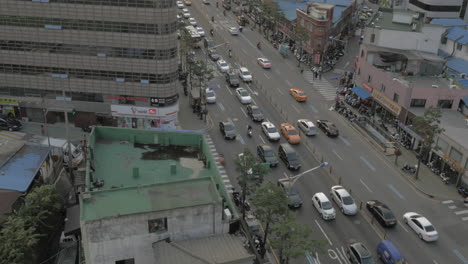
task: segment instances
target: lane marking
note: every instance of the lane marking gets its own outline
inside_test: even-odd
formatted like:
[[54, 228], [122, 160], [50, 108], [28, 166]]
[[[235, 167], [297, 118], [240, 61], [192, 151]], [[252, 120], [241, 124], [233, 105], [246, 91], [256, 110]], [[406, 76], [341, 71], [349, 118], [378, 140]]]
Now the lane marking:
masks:
[[439, 263], [435, 260], [433, 260], [433, 262], [434, 264], [438, 264]]
[[237, 134], [237, 138], [239, 138], [239, 140], [241, 143], [241, 144], [245, 145], [245, 142], [243, 138], [240, 134]]
[[466, 214], [468, 213], [468, 210], [462, 210], [464, 211], [459, 211], [455, 212], [455, 215], [459, 215]]
[[226, 85], [225, 86], [226, 88], [231, 95], [233, 95], [233, 94], [230, 88]]
[[292, 88], [292, 84], [289, 80], [285, 80], [286, 84], [291, 88]]
[[243, 53], [248, 54], [244, 48], [241, 48], [242, 52], [245, 52]]
[[349, 147], [350, 146], [351, 146], [350, 142], [348, 140], [341, 136], [337, 137], [345, 144]]
[[252, 98], [251, 99], [253, 103], [253, 104], [257, 105], [256, 101]]
[[286, 172], [283, 172], [284, 176], [287, 178], [289, 178]]
[[278, 90], [280, 94], [284, 95], [284, 94], [280, 89], [278, 86], [277, 89]]
[[405, 200], [404, 196], [391, 184], [386, 185], [401, 199]]
[[219, 103], [217, 104], [222, 111], [225, 111], [225, 109], [223, 105], [221, 104], [223, 103]]
[[248, 118], [248, 116], [242, 107], [240, 107], [241, 110], [245, 117]]
[[460, 219], [462, 219], [462, 221], [467, 221], [468, 219], [468, 217], [464, 217]]
[[314, 113], [318, 113], [319, 112], [312, 104], [308, 104], [308, 106]]
[[344, 66], [344, 68], [348, 68], [347, 67], [350, 63], [348, 60]]
[[322, 228], [316, 219], [315, 221], [314, 219], [315, 222], [318, 226], [322, 233], [328, 241], [331, 247], [333, 244]]
[[457, 249], [453, 249], [453, 253], [461, 260], [463, 264], [468, 264], [468, 259], [465, 258]]
[[365, 186], [367, 190], [371, 193], [373, 193], [373, 191], [364, 183], [362, 179], [360, 179], [360, 181], [364, 186], [364, 188]]
[[275, 70], [274, 70], [276, 74], [280, 75], [280, 73], [276, 67]]
[[265, 77], [269, 79], [271, 79], [271, 78], [268, 74], [264, 72]]
[[455, 202], [452, 200], [445, 200], [447, 201], [443, 201], [440, 203], [445, 204], [449, 204]]
[[450, 209], [454, 209], [458, 207], [456, 205], [452, 205], [447, 207]]
[[300, 113], [299, 109], [297, 109], [293, 104], [292, 107], [299, 113]]
[[333, 149], [332, 152], [341, 160], [343, 160], [343, 158], [339, 156], [337, 152]]
[[372, 165], [367, 159], [364, 158], [366, 157], [360, 156], [360, 158], [372, 171], [376, 171], [375, 167], [373, 166]]
[[262, 136], [260, 134], [259, 136], [261, 140], [264, 144], [266, 143]]
[[402, 221], [397, 221], [397, 222], [404, 231], [408, 232], [408, 231], [405, 227], [401, 222]]

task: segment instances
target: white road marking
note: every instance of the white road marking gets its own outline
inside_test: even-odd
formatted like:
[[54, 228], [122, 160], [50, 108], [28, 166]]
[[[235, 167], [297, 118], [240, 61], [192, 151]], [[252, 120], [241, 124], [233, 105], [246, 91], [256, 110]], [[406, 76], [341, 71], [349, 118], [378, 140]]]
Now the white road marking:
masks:
[[404, 231], [408, 232], [408, 231], [405, 227], [401, 222], [402, 221], [397, 221], [401, 228], [403, 228]]
[[440, 203], [445, 204], [449, 204], [455, 202], [452, 200], [445, 200], [447, 201], [443, 201]]
[[456, 205], [452, 205], [447, 207], [450, 209], [454, 209], [458, 207]]
[[388, 184], [388, 187], [401, 199], [405, 200], [404, 196], [391, 184]]
[[314, 220], [321, 231], [325, 237], [328, 241], [331, 247], [333, 244], [324, 231], [320, 225], [317, 220]]
[[244, 146], [245, 142], [243, 138], [240, 134], [237, 134], [237, 137], [241, 143], [242, 144], [243, 144]]
[[360, 156], [360, 158], [372, 171], [376, 171], [375, 167], [373, 166], [372, 165], [367, 159], [364, 158], [366, 157]]
[[457, 215], [467, 214], [468, 212], [468, 210], [464, 210], [462, 211], [458, 211], [454, 213]]
[[248, 118], [248, 116], [242, 107], [240, 107], [241, 110], [244, 115]]
[[364, 186], [364, 188], [365, 186], [367, 190], [372, 193], [373, 191], [364, 183], [362, 179], [360, 179], [360, 181]]
[[222, 111], [226, 111], [225, 110], [224, 106], [220, 103], [217, 104]]
[[468, 217], [464, 217], [463, 216], [462, 221], [468, 221]]
[[343, 144], [344, 142], [347, 146], [351, 146], [350, 142], [348, 140], [341, 136], [337, 137], [342, 141], [343, 141]]
[[259, 136], [261, 140], [264, 144], [266, 143], [262, 136], [260, 134]]
[[308, 106], [314, 113], [318, 113], [319, 112], [312, 104], [308, 104]]
[[256, 101], [252, 98], [251, 101], [252, 99], [253, 104], [257, 105]]
[[292, 84], [289, 80], [285, 80], [286, 84], [291, 88], [292, 88]]
[[333, 153], [341, 160], [343, 160], [343, 158], [339, 155], [338, 154], [335, 150], [332, 150]]
[[299, 113], [300, 113], [299, 109], [297, 109], [293, 104], [292, 107]]
[[280, 71], [279, 73], [278, 69], [276, 69], [274, 70], [276, 74], [280, 75]]
[[348, 60], [344, 66], [344, 68], [348, 68], [347, 67], [350, 63]]
[[288, 176], [286, 172], [283, 172], [283, 174], [284, 174], [287, 179], [288, 177]]
[[264, 72], [265, 77], [269, 79], [271, 78], [268, 74]]
[[278, 90], [280, 94], [284, 95], [284, 94], [278, 86], [277, 89]]
[[242, 52], [245, 52], [243, 53], [248, 54], [245, 49], [241, 48]]
[[225, 86], [226, 88], [231, 95], [233, 95], [233, 94], [230, 88], [226, 85]]

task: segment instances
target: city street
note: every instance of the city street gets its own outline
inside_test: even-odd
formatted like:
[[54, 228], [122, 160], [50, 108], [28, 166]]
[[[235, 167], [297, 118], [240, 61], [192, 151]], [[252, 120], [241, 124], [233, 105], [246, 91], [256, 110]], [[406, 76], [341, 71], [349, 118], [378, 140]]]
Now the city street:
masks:
[[[192, 15], [207, 32], [213, 27], [216, 44], [226, 44], [218, 48], [221, 56], [236, 70], [241, 66], [246, 67], [252, 72], [254, 80], [252, 84], [241, 83], [241, 87], [246, 88], [253, 99], [253, 103], [261, 108], [266, 119], [279, 128], [280, 124], [288, 122], [296, 126], [297, 119], [306, 118], [314, 122], [318, 119], [326, 119], [333, 122], [339, 130], [340, 136], [336, 138], [329, 138], [319, 129], [317, 136], [307, 137], [301, 133], [302, 141], [299, 145], [293, 146], [301, 158], [302, 168], [297, 172], [289, 171], [280, 160], [278, 168], [273, 168], [266, 179], [275, 182], [286, 175], [293, 175], [317, 166], [323, 161], [328, 161], [331, 166], [316, 170], [301, 178], [296, 185], [304, 202], [302, 208], [297, 210], [298, 220], [310, 226], [313, 230], [312, 238], [326, 241], [327, 250], [316, 254], [320, 263], [350, 263], [345, 254], [347, 244], [352, 241], [363, 242], [372, 252], [377, 261], [375, 247], [384, 237], [394, 242], [410, 263], [468, 263], [468, 231], [467, 224], [453, 214], [445, 203], [429, 198], [421, 194], [406, 181], [403, 174], [386, 160], [382, 153], [372, 146], [370, 140], [358, 133], [345, 118], [330, 109], [333, 104], [334, 81], [328, 80], [352, 69], [358, 47], [356, 42], [350, 42], [347, 52], [341, 59], [335, 70], [323, 75], [321, 80], [313, 80], [308, 69], [301, 74], [295, 59], [282, 57], [257, 31], [247, 27], [237, 36], [231, 36], [228, 30], [229, 26], [238, 26], [232, 12], [227, 12], [227, 16], [223, 16], [221, 8], [217, 9], [214, 4], [204, 5], [199, 1], [195, 1], [190, 9]], [[287, 143], [283, 136], [279, 143], [270, 143], [261, 131], [259, 123], [255, 123], [246, 115], [246, 105], [242, 105], [235, 95], [235, 88], [230, 88], [214, 62], [209, 62], [215, 71], [215, 78], [209, 82], [209, 87], [215, 89], [217, 102], [208, 106], [208, 112], [214, 124], [209, 133], [215, 144], [217, 151], [226, 157], [226, 171], [235, 186], [237, 174], [234, 161], [238, 153], [247, 148], [254, 152], [257, 144], [269, 144], [276, 152], [280, 143]], [[330, 186], [341, 184], [350, 191], [358, 207], [362, 204], [362, 210], [355, 216], [345, 216], [339, 211], [336, 203], [332, 204], [338, 212], [335, 220], [324, 222], [313, 207], [311, 198], [315, 192], [324, 192], [329, 198]], [[428, 218], [439, 232], [439, 240], [431, 243], [423, 242], [403, 221], [402, 215], [407, 212], [416, 212]], [[388, 205], [397, 217], [398, 223], [394, 229], [383, 229], [371, 216], [365, 208], [365, 202], [372, 199], [377, 199]], [[224, 140], [218, 128], [218, 122], [230, 120], [235, 124], [238, 135], [235, 141]], [[296, 102], [289, 94], [289, 88], [299, 88], [305, 90], [309, 101], [302, 103]], [[272, 68], [268, 70], [262, 69], [255, 60], [260, 57], [267, 57], [272, 63]], [[196, 50], [198, 58], [205, 59], [206, 49]], [[253, 128], [253, 137], [249, 138], [246, 134], [249, 123]], [[305, 257], [291, 263], [308, 263]], [[232, 49], [233, 58], [229, 58], [226, 51]], [[261, 51], [256, 46], [256, 42], [261, 42]], [[211, 15], [215, 16], [215, 23], [211, 22]]]

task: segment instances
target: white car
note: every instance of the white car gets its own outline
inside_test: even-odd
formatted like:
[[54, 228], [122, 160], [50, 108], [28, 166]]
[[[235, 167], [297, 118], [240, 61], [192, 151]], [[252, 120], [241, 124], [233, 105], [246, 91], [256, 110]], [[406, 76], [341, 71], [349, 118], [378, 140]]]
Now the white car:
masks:
[[416, 232], [419, 238], [427, 242], [434, 241], [438, 240], [438, 233], [435, 228], [428, 220], [428, 219], [414, 212], [408, 212], [403, 215], [404, 221], [407, 224]]
[[278, 130], [275, 126], [275, 125], [270, 122], [262, 122], [261, 124], [262, 130], [263, 132], [270, 141], [279, 141], [280, 139], [280, 134]]
[[222, 59], [221, 59], [217, 61], [217, 65], [220, 71], [224, 73], [224, 72], [228, 72], [230, 69], [230, 68], [227, 62]]
[[257, 58], [257, 61], [260, 66], [264, 69], [270, 69], [271, 67], [272, 66], [270, 61], [266, 58]]
[[187, 11], [183, 11], [183, 17], [186, 19], [190, 18], [191, 16], [190, 12], [186, 9], [183, 9]]
[[196, 26], [197, 24], [196, 20], [194, 18], [190, 18], [188, 19], [189, 23], [193, 26]]
[[246, 89], [242, 88], [237, 88], [236, 91], [236, 95], [242, 104], [250, 104], [252, 101], [252, 99], [250, 95], [247, 91]]
[[347, 190], [343, 187], [339, 185], [336, 185], [331, 187], [330, 195], [333, 201], [334, 200], [335, 201], [341, 210], [343, 214], [348, 215], [353, 215], [357, 214], [357, 207], [353, 199]]
[[249, 71], [246, 67], [240, 67], [239, 72], [239, 77], [245, 82], [251, 82], [253, 78], [252, 77], [251, 73]]
[[181, 9], [185, 8], [184, 7], [184, 5], [182, 1], [177, 1], [176, 3], [178, 8]]
[[299, 119], [297, 123], [297, 124], [299, 128], [304, 134], [308, 136], [312, 136], [317, 134], [316, 127], [313, 122], [307, 119]]
[[203, 0], [202, 2], [205, 4], [210, 4], [210, 1], [208, 0]]
[[210, 104], [216, 103], [216, 95], [214, 91], [210, 88], [207, 88], [205, 91], [206, 98], [206, 102]]
[[198, 33], [201, 37], [204, 37], [205, 36], [205, 32], [202, 27], [196, 27], [196, 29]]
[[320, 192], [315, 194], [312, 198], [312, 201], [315, 207], [319, 213], [322, 219], [327, 220], [335, 219], [336, 217], [336, 213], [330, 201], [323, 192]]
[[230, 34], [234, 36], [237, 36], [239, 33], [239, 31], [237, 27], [230, 27], [229, 30]]

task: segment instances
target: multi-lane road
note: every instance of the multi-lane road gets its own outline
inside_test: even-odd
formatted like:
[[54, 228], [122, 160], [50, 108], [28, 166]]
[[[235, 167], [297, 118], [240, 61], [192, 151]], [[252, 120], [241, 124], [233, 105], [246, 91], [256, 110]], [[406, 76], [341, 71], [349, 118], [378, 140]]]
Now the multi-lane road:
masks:
[[[204, 5], [199, 1], [194, 1], [190, 11], [207, 33], [213, 27], [217, 44], [225, 44], [217, 49], [232, 68], [246, 67], [253, 73], [254, 83], [240, 85], [249, 91], [255, 104], [262, 108], [267, 120], [275, 124], [278, 128], [281, 123], [288, 122], [295, 124], [298, 119], [305, 118], [312, 120], [327, 119], [335, 123], [340, 131], [340, 136], [336, 138], [329, 138], [319, 131], [318, 136], [302, 137], [303, 142], [294, 147], [301, 157], [302, 171], [315, 167], [323, 160], [330, 163], [330, 167], [316, 170], [301, 178], [296, 185], [305, 204], [297, 211], [298, 221], [308, 225], [313, 229], [312, 239], [324, 240], [327, 245], [326, 251], [316, 254], [320, 263], [349, 263], [344, 252], [347, 244], [351, 241], [363, 242], [374, 254], [377, 243], [385, 237], [394, 242], [410, 263], [436, 263], [443, 264], [468, 263], [468, 229], [466, 223], [451, 214], [446, 205], [421, 195], [405, 180], [403, 175], [383, 158], [383, 154], [374, 148], [365, 137], [355, 131], [349, 123], [330, 109], [333, 102], [323, 87], [328, 82], [318, 81], [313, 87], [315, 81], [300, 73], [294, 61], [286, 60], [256, 32], [247, 27], [239, 36], [231, 36], [227, 29], [231, 26], [236, 26], [235, 16], [230, 12], [223, 16], [221, 6], [218, 10], [214, 5]], [[276, 151], [280, 143], [270, 143], [260, 129], [260, 124], [252, 122], [246, 115], [246, 106], [241, 104], [234, 94], [235, 89], [228, 86], [223, 77], [215, 68], [215, 63], [210, 63], [216, 72], [214, 79], [209, 82], [209, 87], [215, 88], [218, 103], [207, 106], [210, 116], [214, 123], [214, 127], [209, 133], [217, 148], [226, 158], [226, 170], [232, 182], [236, 184], [236, 173], [234, 159], [245, 147], [254, 151], [257, 144], [270, 144]], [[317, 192], [323, 192], [329, 197], [330, 187], [339, 182], [350, 191], [358, 205], [372, 199], [377, 199], [387, 204], [398, 218], [398, 224], [394, 229], [385, 230], [377, 224], [373, 223], [365, 207], [355, 216], [346, 216], [337, 211], [336, 220], [326, 222], [321, 219], [311, 203], [311, 196]], [[439, 240], [432, 243], [425, 243], [402, 221], [402, 214], [410, 211], [417, 212], [427, 217], [434, 225], [439, 233]], [[218, 121], [231, 120], [237, 128], [238, 136], [235, 141], [225, 141], [218, 130]], [[286, 174], [293, 175], [301, 172], [290, 172], [281, 161], [279, 167], [273, 169], [266, 179], [274, 182]], [[288, 90], [293, 87], [300, 88], [306, 91], [309, 99], [304, 103], [298, 103], [289, 95]], [[256, 62], [257, 57], [267, 57], [272, 63], [272, 70], [263, 70]], [[343, 68], [352, 64], [353, 54], [344, 57], [342, 62]], [[247, 128], [249, 124], [253, 126], [254, 134], [252, 138], [247, 137]], [[206, 50], [197, 50], [198, 58], [206, 57]], [[308, 263], [305, 257], [294, 261], [294, 263]], [[233, 57], [228, 59], [227, 52], [229, 48], [233, 50]], [[256, 44], [259, 40], [262, 44], [262, 50], [257, 49]], [[211, 16], [215, 16], [215, 23], [211, 22]], [[280, 144], [287, 141], [282, 138]]]

